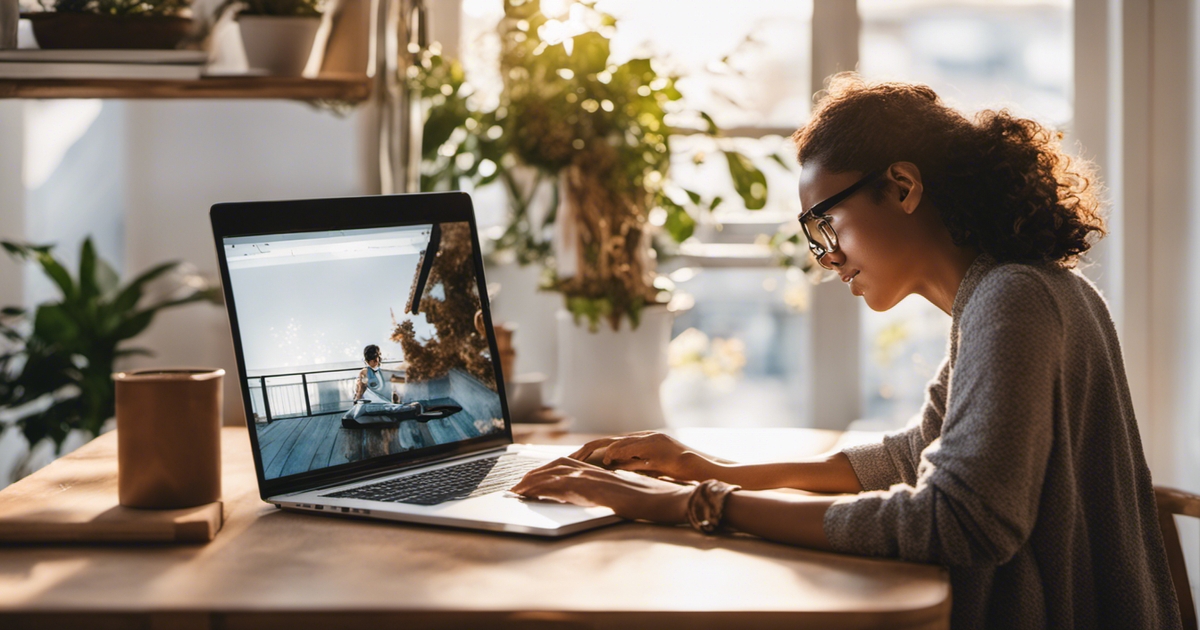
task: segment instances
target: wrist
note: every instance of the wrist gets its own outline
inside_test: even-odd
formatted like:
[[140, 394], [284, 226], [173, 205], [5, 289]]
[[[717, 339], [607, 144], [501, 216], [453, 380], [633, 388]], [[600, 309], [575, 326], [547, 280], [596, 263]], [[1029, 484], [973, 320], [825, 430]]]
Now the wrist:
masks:
[[686, 515], [689, 524], [695, 529], [706, 535], [714, 534], [721, 528], [725, 503], [730, 496], [741, 487], [713, 479], [700, 482], [689, 495]]
[[671, 525], [688, 524], [689, 520], [687, 515], [689, 502], [696, 486], [690, 485], [681, 486], [674, 492], [666, 503], [666, 510], [662, 517], [658, 522]]
[[685, 469], [690, 480], [698, 481], [702, 481], [710, 479], [724, 479], [723, 475], [725, 470], [732, 466], [725, 466], [710, 459], [702, 454], [691, 451], [687, 451], [683, 455], [687, 462]]

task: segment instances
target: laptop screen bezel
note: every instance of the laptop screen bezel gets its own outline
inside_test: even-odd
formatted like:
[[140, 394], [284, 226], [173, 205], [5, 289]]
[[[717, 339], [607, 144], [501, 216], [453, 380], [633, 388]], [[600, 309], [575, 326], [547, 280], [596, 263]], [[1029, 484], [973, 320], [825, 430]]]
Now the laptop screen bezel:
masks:
[[[461, 192], [447, 192], [299, 200], [220, 203], [212, 206], [210, 214], [227, 311], [235, 350], [239, 381], [261, 498], [305, 491], [401, 470], [428, 463], [512, 445], [512, 428], [486, 288], [479, 236], [470, 196]], [[477, 286], [503, 418], [503, 431], [485, 436], [367, 459], [272, 479], [266, 478], [254, 420], [237, 314], [237, 308], [224, 249], [224, 239], [232, 237], [259, 236], [406, 226], [467, 221], [470, 228]]]

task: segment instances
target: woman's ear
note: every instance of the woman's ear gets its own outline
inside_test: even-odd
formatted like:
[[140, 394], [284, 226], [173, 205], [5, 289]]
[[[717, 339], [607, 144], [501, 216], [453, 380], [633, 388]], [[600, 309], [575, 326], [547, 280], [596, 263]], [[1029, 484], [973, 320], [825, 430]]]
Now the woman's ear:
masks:
[[897, 193], [897, 200], [905, 214], [912, 214], [920, 204], [923, 193], [923, 187], [919, 168], [911, 162], [896, 162], [888, 168], [888, 177], [896, 187]]

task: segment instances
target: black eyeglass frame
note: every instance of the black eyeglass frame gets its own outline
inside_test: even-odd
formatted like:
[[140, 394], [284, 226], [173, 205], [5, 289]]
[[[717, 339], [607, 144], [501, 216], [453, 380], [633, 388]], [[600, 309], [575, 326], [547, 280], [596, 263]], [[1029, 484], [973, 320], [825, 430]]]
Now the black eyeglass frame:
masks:
[[[848, 187], [818, 203], [800, 214], [798, 218], [810, 250], [819, 264], [826, 269], [832, 269], [822, 262], [823, 257], [838, 250], [838, 242], [836, 232], [824, 217], [827, 212], [853, 195], [866, 185], [885, 173], [888, 169], [882, 168], [868, 173]], [[812, 236], [806, 223], [806, 218], [811, 215], [819, 220], [816, 226], [831, 244], [829, 250], [816, 243]]]

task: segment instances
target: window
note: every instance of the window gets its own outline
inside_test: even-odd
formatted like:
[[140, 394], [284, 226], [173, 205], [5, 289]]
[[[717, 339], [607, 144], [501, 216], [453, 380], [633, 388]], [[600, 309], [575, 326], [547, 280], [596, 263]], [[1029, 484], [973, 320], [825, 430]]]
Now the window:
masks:
[[[988, 3], [923, 0], [858, 0], [862, 23], [860, 39], [860, 70], [866, 78], [927, 82], [945, 101], [967, 113], [987, 108], [1008, 107], [1015, 113], [1064, 130], [1072, 121], [1072, 78], [1071, 5], [1069, 0], [1008, 0]], [[886, 313], [876, 313], [863, 305], [860, 331], [862, 415], [882, 427], [899, 426], [920, 409], [925, 382], [933, 378], [945, 352], [950, 318], [919, 296], [911, 296]]]
[[[611, 44], [615, 61], [651, 54], [684, 79], [677, 84], [690, 107], [708, 113], [730, 138], [724, 139], [756, 162], [768, 179], [769, 207], [752, 213], [740, 206], [722, 160], [695, 161], [698, 156], [714, 153], [714, 141], [699, 135], [673, 139], [675, 181], [710, 198], [720, 196], [727, 201], [710, 216], [702, 217], [695, 244], [685, 255], [659, 265], [696, 304], [675, 322], [674, 367], [663, 392], [669, 422], [680, 425], [795, 425], [799, 422], [804, 364], [801, 346], [809, 286], [802, 274], [776, 266], [758, 237], [772, 234], [799, 212], [795, 171], [776, 162], [772, 155], [792, 164], [792, 147], [787, 137], [810, 112], [811, 1], [761, 0], [732, 9], [724, 0], [599, 0], [597, 8], [618, 17], [618, 27]], [[495, 69], [500, 43], [493, 29], [503, 13], [502, 0], [463, 0], [463, 64], [483, 99], [495, 98], [501, 87]], [[503, 194], [480, 190], [490, 203], [476, 201], [478, 206], [503, 207]], [[560, 3], [565, 14], [570, 3], [542, 0], [542, 10], [552, 16]], [[701, 127], [699, 118], [676, 120], [679, 126]]]
[[[621, 58], [653, 52], [686, 78], [678, 84], [690, 104], [709, 113], [741, 151], [755, 159], [768, 178], [770, 197], [768, 207], [755, 213], [728, 202], [702, 221], [687, 255], [662, 265], [680, 291], [695, 297], [695, 307], [678, 319], [672, 371], [663, 393], [670, 420], [680, 425], [797, 425], [811, 422], [812, 405], [801, 399], [816, 386], [809, 358], [812, 290], [803, 278], [779, 268], [754, 244], [799, 212], [795, 171], [770, 160], [775, 154], [791, 165], [793, 148], [787, 137], [811, 112], [813, 28], [850, 31], [835, 41], [852, 41], [858, 32], [858, 69], [868, 78], [927, 82], [951, 104], [967, 112], [1001, 105], [1059, 128], [1069, 127], [1072, 116], [1072, 0], [858, 0], [859, 25], [837, 10], [814, 27], [813, 1], [758, 0], [733, 7], [723, 0], [598, 0], [597, 7], [620, 19], [611, 47]], [[881, 428], [899, 425], [919, 409], [925, 387], [945, 353], [950, 318], [919, 297], [910, 297], [888, 313], [874, 313], [862, 305], [856, 332], [839, 343], [858, 344], [859, 360], [838, 365], [832, 381], [850, 383], [849, 400], [859, 391], [859, 415]], [[473, 82], [494, 68], [500, 44], [493, 28], [502, 13], [502, 0], [463, 0], [463, 61]], [[704, 194], [736, 199], [716, 159], [697, 165], [692, 158], [712, 151], [710, 139], [693, 135], [675, 140], [674, 177]], [[476, 204], [502, 221], [503, 193], [479, 191]], [[500, 81], [496, 75], [478, 97], [498, 94]], [[544, 8], [565, 7], [566, 0], [542, 0]], [[837, 307], [833, 318], [850, 317]]]

